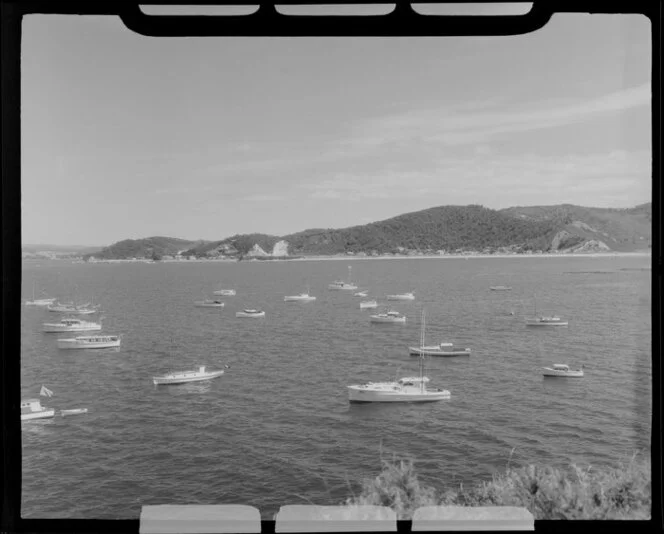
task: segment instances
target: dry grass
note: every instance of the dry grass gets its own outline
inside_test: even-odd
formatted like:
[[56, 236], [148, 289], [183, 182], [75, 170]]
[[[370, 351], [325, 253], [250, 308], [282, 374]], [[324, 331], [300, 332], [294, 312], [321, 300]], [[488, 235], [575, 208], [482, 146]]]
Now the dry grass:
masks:
[[346, 500], [347, 505], [380, 505], [389, 507], [395, 510], [399, 519], [411, 519], [415, 510], [421, 506], [444, 505], [479, 506], [518, 506], [527, 508], [536, 519], [651, 519], [651, 464], [649, 456], [634, 456], [630, 461], [612, 469], [596, 470], [592, 468], [582, 469], [573, 464], [567, 469], [557, 469], [532, 465], [516, 468], [509, 468], [503, 473], [494, 476], [492, 481], [479, 484], [469, 489], [450, 489], [438, 494], [434, 488], [423, 485], [419, 482], [413, 463], [409, 461], [382, 461], [383, 470], [375, 479], [364, 481], [360, 495]]

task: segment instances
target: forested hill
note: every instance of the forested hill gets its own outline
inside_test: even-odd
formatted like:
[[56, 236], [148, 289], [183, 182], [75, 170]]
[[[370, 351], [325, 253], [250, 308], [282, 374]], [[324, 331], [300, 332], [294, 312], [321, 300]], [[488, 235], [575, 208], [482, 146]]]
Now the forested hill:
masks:
[[442, 206], [405, 214], [369, 224], [339, 229], [310, 229], [284, 236], [264, 234], [241, 234], [214, 241], [191, 241], [160, 237], [121, 241], [94, 255], [101, 259], [116, 258], [172, 256], [179, 253], [183, 256], [210, 257], [281, 256], [355, 254], [403, 254], [471, 251], [483, 253], [540, 251], [586, 252], [647, 250], [650, 245], [652, 208], [649, 202], [629, 209], [590, 208], [571, 205], [516, 207], [500, 210], [493, 210], [478, 205], [460, 206]]
[[98, 259], [118, 259], [141, 258], [160, 259], [166, 255], [175, 255], [182, 251], [204, 243], [204, 241], [194, 241], [175, 238], [157, 236], [134, 240], [129, 239], [117, 242], [99, 251], [86, 256], [93, 256]]

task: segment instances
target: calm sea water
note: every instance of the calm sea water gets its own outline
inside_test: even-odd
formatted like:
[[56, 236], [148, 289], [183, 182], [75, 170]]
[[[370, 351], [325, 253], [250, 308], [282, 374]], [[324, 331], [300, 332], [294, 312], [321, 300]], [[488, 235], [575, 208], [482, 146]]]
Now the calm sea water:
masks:
[[[60, 262], [24, 263], [23, 295], [31, 298], [33, 283], [62, 300], [93, 298], [103, 306], [104, 333], [124, 335], [120, 351], [58, 351], [54, 334], [41, 333], [41, 323], [59, 316], [39, 308], [24, 307], [22, 317], [21, 389], [23, 397], [36, 397], [43, 383], [56, 394], [42, 403], [57, 409], [87, 407], [87, 415], [22, 423], [23, 455], [22, 517], [37, 518], [138, 518], [142, 504], [202, 504], [241, 503], [256, 506], [267, 520], [284, 504], [337, 504], [356, 490], [361, 479], [378, 475], [381, 456], [414, 459], [422, 480], [438, 487], [487, 479], [510, 463], [615, 465], [639, 450], [649, 450], [651, 423], [651, 274], [647, 257], [416, 259], [348, 261], [131, 264], [71, 264]], [[427, 310], [427, 343], [450, 341], [473, 350], [471, 357], [430, 359], [426, 367], [432, 386], [451, 390], [451, 400], [421, 405], [349, 405], [345, 385], [417, 374], [417, 359], [408, 356], [407, 346], [418, 344], [421, 307]], [[408, 316], [407, 325], [372, 325], [352, 293], [327, 291], [328, 282], [347, 276], [347, 265], [353, 265], [353, 279], [380, 300], [388, 293], [414, 291], [418, 299], [392, 306]], [[225, 375], [205, 384], [155, 387], [150, 377], [170, 369], [184, 369], [201, 364], [214, 368], [230, 365]], [[552, 363], [585, 364], [587, 376], [580, 380], [543, 379], [540, 368]], [[526, 328], [523, 317], [532, 313], [536, 301], [538, 312], [556, 313], [570, 320], [569, 328]], [[223, 310], [195, 308], [192, 303], [219, 286], [236, 288]], [[302, 292], [309, 283], [315, 303], [283, 303], [283, 295]], [[264, 320], [235, 319], [235, 310], [262, 307], [267, 315]], [[490, 292], [490, 285], [512, 285], [512, 292]]]

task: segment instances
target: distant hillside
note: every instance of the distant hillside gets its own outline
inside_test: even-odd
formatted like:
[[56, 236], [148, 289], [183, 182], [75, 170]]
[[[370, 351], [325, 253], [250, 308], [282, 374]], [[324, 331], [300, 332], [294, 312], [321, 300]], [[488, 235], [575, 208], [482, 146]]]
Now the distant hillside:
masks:
[[382, 221], [338, 230], [309, 230], [283, 237], [290, 245], [289, 251], [294, 253], [333, 254], [348, 252], [400, 253], [403, 249], [425, 251], [452, 250], [463, 249], [480, 251], [487, 247], [501, 247], [518, 244], [533, 248], [542, 248], [555, 233], [556, 225], [549, 221], [526, 221], [480, 206], [443, 206], [406, 214]]
[[135, 240], [124, 240], [104, 248], [100, 251], [93, 254], [88, 254], [87, 257], [92, 256], [98, 259], [113, 259], [146, 258], [160, 259], [165, 255], [174, 255], [183, 250], [188, 249], [198, 244], [202, 243], [202, 241], [193, 241], [175, 238], [157, 236]]
[[647, 249], [650, 245], [652, 208], [649, 202], [629, 209], [590, 208], [571, 205], [515, 207], [497, 211], [476, 205], [464, 206], [443, 206], [405, 214], [382, 221], [340, 229], [310, 229], [284, 236], [264, 234], [240, 234], [216, 241], [191, 241], [161, 237], [122, 241], [104, 249], [94, 257], [103, 259], [154, 257], [177, 254], [182, 251], [182, 256], [213, 257], [291, 257], [296, 255], [377, 254], [413, 254], [470, 251], [484, 253], [502, 253], [536, 251], [588, 252], [603, 251], [631, 251]]
[[500, 211], [525, 221], [553, 221], [563, 231], [582, 240], [589, 240], [602, 241], [613, 251], [628, 251], [646, 249], [650, 243], [652, 223], [652, 203], [648, 203], [627, 209], [591, 208], [571, 205], [515, 207]]

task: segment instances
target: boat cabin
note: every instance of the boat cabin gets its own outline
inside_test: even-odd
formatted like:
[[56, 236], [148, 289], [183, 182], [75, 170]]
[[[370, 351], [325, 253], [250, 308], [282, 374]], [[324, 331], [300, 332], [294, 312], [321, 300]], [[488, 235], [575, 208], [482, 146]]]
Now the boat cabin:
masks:
[[554, 370], [559, 371], [569, 371], [569, 366], [564, 364], [554, 364], [553, 367]]
[[43, 410], [39, 399], [27, 399], [20, 402], [21, 413], [32, 412], [38, 412]]
[[417, 386], [421, 383], [425, 383], [429, 382], [429, 377], [406, 377], [398, 380], [398, 384], [402, 386]]

